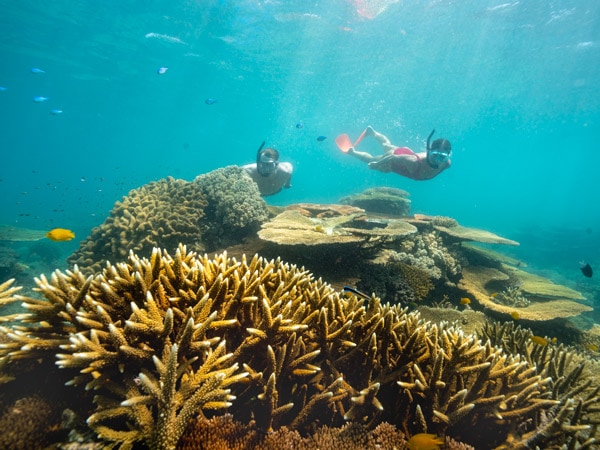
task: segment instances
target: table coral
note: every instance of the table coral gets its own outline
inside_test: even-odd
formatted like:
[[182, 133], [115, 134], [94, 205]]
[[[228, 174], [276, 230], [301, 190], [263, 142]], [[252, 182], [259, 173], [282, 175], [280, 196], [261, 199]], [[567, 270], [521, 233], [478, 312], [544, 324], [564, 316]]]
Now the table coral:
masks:
[[371, 213], [380, 213], [388, 215], [407, 216], [410, 214], [411, 201], [408, 199], [409, 193], [400, 189], [385, 187], [378, 187], [367, 189], [360, 193], [344, 197], [339, 201], [342, 203], [362, 208]]

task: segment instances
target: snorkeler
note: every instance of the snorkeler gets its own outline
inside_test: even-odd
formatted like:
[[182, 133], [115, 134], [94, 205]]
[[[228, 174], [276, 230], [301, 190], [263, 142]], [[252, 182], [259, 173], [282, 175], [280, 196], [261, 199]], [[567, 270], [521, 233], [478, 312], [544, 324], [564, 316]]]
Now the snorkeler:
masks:
[[291, 188], [291, 178], [293, 171], [293, 167], [291, 163], [287, 162], [279, 162], [279, 152], [273, 148], [267, 148], [263, 149], [265, 142], [263, 142], [259, 148], [257, 154], [256, 163], [247, 164], [242, 167], [257, 184], [261, 196], [268, 196], [273, 195], [279, 192], [284, 188]]
[[[414, 180], [427, 180], [433, 178], [450, 166], [451, 145], [447, 139], [437, 139], [430, 143], [435, 130], [430, 133], [427, 140], [427, 151], [417, 153], [406, 147], [398, 147], [392, 144], [386, 136], [376, 131], [369, 125], [353, 145], [346, 133], [336, 137], [336, 143], [342, 152], [349, 154], [368, 164], [369, 168], [383, 172], [393, 172]], [[362, 139], [368, 136], [373, 136], [380, 144], [385, 151], [384, 155], [374, 156], [366, 152], [355, 151], [355, 148]]]

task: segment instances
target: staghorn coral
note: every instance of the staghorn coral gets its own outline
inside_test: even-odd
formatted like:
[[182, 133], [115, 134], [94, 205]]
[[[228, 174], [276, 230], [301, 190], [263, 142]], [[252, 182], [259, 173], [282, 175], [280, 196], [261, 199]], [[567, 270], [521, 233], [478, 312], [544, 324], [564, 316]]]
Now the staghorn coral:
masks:
[[[149, 260], [130, 253], [129, 261], [107, 266], [102, 273], [87, 278], [77, 269], [36, 279], [42, 299], [13, 295], [6, 301], [22, 302], [27, 311], [16, 324], [0, 327], [5, 343], [0, 346], [0, 368], [3, 374], [21, 377], [22, 363], [47, 365], [56, 361], [58, 375], [70, 384], [96, 393], [86, 408], [95, 409], [87, 421], [100, 436], [128, 448], [140, 441], [153, 448], [173, 448], [185, 433], [184, 426], [193, 416], [209, 417], [226, 408], [237, 421], [254, 424], [262, 433], [286, 428], [306, 435], [317, 426], [339, 427], [350, 421], [371, 430], [386, 421], [407, 435], [426, 432], [460, 440], [479, 448], [491, 448], [509, 441], [521, 425], [550, 417], [556, 407], [561, 418], [577, 408], [570, 395], [553, 398], [552, 384], [566, 382], [541, 373], [521, 355], [514, 356], [444, 323], [435, 325], [421, 320], [418, 314], [371, 298], [345, 297], [301, 268], [257, 257], [237, 261], [222, 254], [210, 259], [180, 247], [173, 256], [155, 248]], [[577, 435], [588, 418], [575, 412], [564, 439]], [[585, 430], [592, 439], [596, 429]], [[592, 406], [593, 396], [582, 401]], [[541, 426], [553, 435], [553, 427]], [[74, 402], [78, 395], [67, 397]]]
[[600, 367], [597, 361], [588, 360], [581, 354], [561, 344], [543, 346], [537, 345], [530, 340], [531, 331], [511, 323], [502, 323], [489, 320], [480, 331], [481, 336], [493, 344], [522, 356], [531, 365], [537, 367], [541, 375], [549, 380], [549, 388], [546, 397], [556, 403], [552, 408], [542, 410], [528, 422], [515, 429], [509, 436], [506, 443], [498, 448], [515, 449], [541, 448], [548, 449], [571, 448], [594, 448], [594, 444], [600, 443], [598, 428], [600, 424], [600, 385], [596, 375]]
[[199, 185], [182, 180], [169, 177], [142, 186], [129, 192], [122, 200], [116, 202], [109, 216], [102, 225], [93, 229], [89, 237], [82, 241], [79, 248], [67, 260], [70, 265], [76, 264], [88, 273], [99, 272], [107, 260], [120, 259], [127, 256], [129, 251], [146, 254], [150, 253], [153, 247], [175, 248], [180, 242], [186, 243], [190, 248], [198, 250], [205, 249], [200, 224], [204, 216], [204, 210], [208, 203], [204, 192]]

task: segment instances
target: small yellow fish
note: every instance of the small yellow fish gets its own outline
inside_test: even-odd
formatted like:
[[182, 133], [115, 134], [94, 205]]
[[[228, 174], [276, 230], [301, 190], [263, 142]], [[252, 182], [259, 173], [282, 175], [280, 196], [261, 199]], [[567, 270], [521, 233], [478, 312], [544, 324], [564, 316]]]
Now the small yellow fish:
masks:
[[321, 225], [316, 225], [314, 229], [314, 230], [318, 232], [325, 233], [325, 230], [323, 226]]
[[413, 435], [408, 441], [407, 444], [408, 449], [413, 450], [439, 450], [440, 446], [445, 443], [443, 439], [438, 437], [434, 434], [422, 433]]
[[46, 233], [46, 237], [53, 241], [68, 241], [76, 237], [75, 236], [74, 232], [68, 229], [59, 228], [55, 228]]
[[493, 292], [495, 293], [490, 294], [490, 296], [493, 300], [498, 294], [497, 292]]
[[519, 320], [520, 318], [520, 314], [516, 311], [512, 311], [511, 313], [510, 311], [510, 316], [515, 320]]
[[468, 297], [464, 297], [460, 299], [460, 304], [464, 305], [468, 305], [472, 302], [471, 301]]
[[548, 345], [548, 341], [546, 338], [539, 336], [535, 335], [531, 335], [533, 336], [530, 336], [531, 341], [538, 345], [543, 346], [544, 346]]
[[552, 345], [553, 344], [556, 344], [557, 340], [556, 336], [555, 338], [554, 336], [551, 340]]
[[587, 343], [585, 346], [589, 351], [594, 352], [598, 352], [599, 348], [599, 346], [595, 344], [591, 343]]

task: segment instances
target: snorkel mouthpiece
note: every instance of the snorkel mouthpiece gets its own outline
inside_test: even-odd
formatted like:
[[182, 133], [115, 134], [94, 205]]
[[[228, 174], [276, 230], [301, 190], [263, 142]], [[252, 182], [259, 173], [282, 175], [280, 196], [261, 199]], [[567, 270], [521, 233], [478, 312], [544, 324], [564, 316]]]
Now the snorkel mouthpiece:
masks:
[[[433, 129], [429, 135], [426, 142], [427, 147], [426, 147], [429, 152], [431, 149], [430, 142], [432, 137], [435, 132], [435, 129]], [[263, 144], [264, 146], [264, 143]]]

